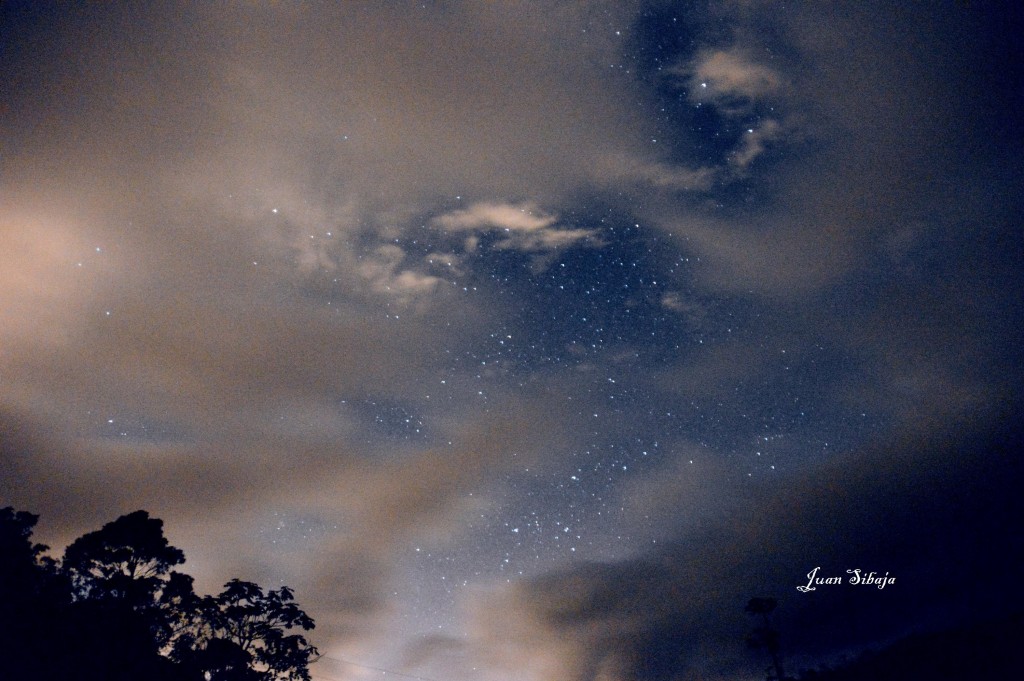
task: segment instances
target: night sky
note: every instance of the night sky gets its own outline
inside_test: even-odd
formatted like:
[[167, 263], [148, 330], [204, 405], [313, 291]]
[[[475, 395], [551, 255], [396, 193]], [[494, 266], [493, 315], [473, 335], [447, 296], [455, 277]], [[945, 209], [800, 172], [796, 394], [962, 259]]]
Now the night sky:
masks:
[[[751, 596], [776, 597], [784, 655], [792, 670], [886, 644], [908, 634], [982, 622], [1024, 609], [1016, 577], [1024, 550], [1021, 381], [1024, 56], [1022, 11], [997, 2], [512, 2], [0, 4], [0, 503], [42, 515], [35, 537], [54, 548], [140, 507], [161, 520], [203, 593], [235, 577], [291, 588], [318, 625], [311, 639], [328, 657], [311, 667], [316, 680], [391, 679], [381, 669], [439, 681], [643, 681], [763, 678], [764, 654], [746, 649]], [[855, 568], [896, 577], [886, 588], [845, 584], [798, 592], [813, 567], [831, 577]]]

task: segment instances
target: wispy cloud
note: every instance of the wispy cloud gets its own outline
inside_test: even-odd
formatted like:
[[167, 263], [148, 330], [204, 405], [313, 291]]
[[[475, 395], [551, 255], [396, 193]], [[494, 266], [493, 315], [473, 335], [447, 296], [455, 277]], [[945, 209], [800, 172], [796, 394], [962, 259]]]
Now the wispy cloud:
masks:
[[597, 230], [563, 227], [559, 225], [557, 216], [542, 211], [532, 204], [517, 204], [482, 202], [469, 207], [441, 215], [434, 219], [433, 225], [450, 232], [466, 232], [472, 235], [491, 234], [499, 235], [493, 247], [497, 249], [515, 250], [533, 254], [555, 254], [565, 249], [585, 243], [594, 244]]
[[710, 190], [722, 176], [722, 167], [688, 167], [678, 164], [655, 160], [647, 160], [635, 157], [617, 156], [605, 158], [593, 167], [594, 180], [600, 184], [612, 187], [626, 184], [652, 188], [668, 192], [700, 192]]
[[736, 171], [741, 173], [747, 170], [750, 166], [766, 149], [770, 143], [780, 137], [783, 128], [777, 120], [767, 119], [755, 127], [748, 128], [738, 147], [729, 157], [729, 163]]

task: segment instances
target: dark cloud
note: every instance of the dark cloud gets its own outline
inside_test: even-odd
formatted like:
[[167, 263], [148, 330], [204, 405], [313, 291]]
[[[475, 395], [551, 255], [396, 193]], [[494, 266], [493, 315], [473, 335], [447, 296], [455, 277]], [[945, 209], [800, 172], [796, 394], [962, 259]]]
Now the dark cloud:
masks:
[[[747, 677], [765, 664], [745, 648], [745, 638], [754, 625], [743, 608], [754, 595], [778, 598], [777, 624], [791, 665], [840, 657], [912, 632], [949, 626], [1021, 607], [1020, 599], [992, 587], [1010, 580], [1024, 548], [1013, 529], [1021, 509], [1017, 489], [1024, 471], [1012, 453], [1020, 446], [1019, 430], [977, 431], [963, 424], [921, 424], [916, 436], [905, 436], [823, 464], [781, 490], [766, 484], [745, 499], [736, 498], [724, 519], [686, 531], [649, 554], [618, 563], [586, 563], [529, 580], [500, 598], [503, 616], [481, 622], [482, 646], [512, 646], [520, 655], [552, 653], [560, 663], [539, 678], [625, 678], [654, 679]], [[884, 587], [848, 584], [851, 568], [896, 578]], [[691, 487], [680, 483], [675, 500], [680, 527], [690, 526], [685, 508], [693, 501]], [[818, 576], [842, 577], [843, 585], [818, 585], [815, 592], [801, 593], [795, 587], [808, 585], [808, 573], [818, 566]]]

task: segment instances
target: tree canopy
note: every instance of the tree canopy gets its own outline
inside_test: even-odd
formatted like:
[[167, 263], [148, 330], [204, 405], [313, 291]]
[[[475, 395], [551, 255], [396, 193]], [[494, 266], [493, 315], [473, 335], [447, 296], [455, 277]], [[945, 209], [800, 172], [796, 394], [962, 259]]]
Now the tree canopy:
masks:
[[216, 597], [195, 594], [192, 577], [172, 569], [185, 562], [185, 555], [163, 536], [163, 522], [140, 510], [123, 516], [70, 543], [59, 562], [45, 556], [46, 547], [31, 541], [38, 516], [8, 507], [0, 510], [0, 677], [13, 680], [48, 678], [171, 681], [309, 681], [308, 665], [318, 652], [303, 634], [314, 628], [314, 621], [295, 603], [293, 591], [287, 587], [265, 592], [258, 584], [232, 579]]

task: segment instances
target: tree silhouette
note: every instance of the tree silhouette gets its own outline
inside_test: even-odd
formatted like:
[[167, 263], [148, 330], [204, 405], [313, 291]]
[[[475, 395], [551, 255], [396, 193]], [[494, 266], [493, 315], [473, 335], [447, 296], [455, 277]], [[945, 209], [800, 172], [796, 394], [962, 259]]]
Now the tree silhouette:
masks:
[[8, 507], [0, 509], [0, 658], [3, 662], [3, 673], [15, 675], [26, 673], [44, 656], [51, 631], [47, 624], [55, 618], [55, 614], [61, 605], [60, 592], [57, 588], [53, 562], [42, 557], [47, 546], [31, 542], [31, 538], [38, 516]]
[[131, 648], [104, 650], [103, 646], [107, 639], [92, 641], [89, 635], [84, 636], [88, 655], [117, 659], [132, 654], [150, 661], [167, 647], [175, 631], [177, 616], [170, 595], [163, 597], [167, 589], [184, 598], [191, 592], [191, 578], [171, 572], [171, 568], [184, 562], [184, 552], [170, 544], [163, 533], [163, 522], [140, 510], [121, 517], [75, 540], [65, 551], [61, 567], [71, 584], [73, 605], [70, 614], [84, 620], [103, 620], [108, 630], [121, 630], [121, 637], [135, 641]]
[[8, 508], [0, 509], [0, 677], [7, 681], [72, 678], [87, 681], [309, 681], [308, 664], [317, 651], [303, 636], [290, 630], [311, 630], [315, 623], [294, 601], [293, 591], [285, 587], [265, 593], [257, 584], [232, 579], [220, 595], [200, 597], [194, 593], [192, 577], [171, 569], [185, 561], [183, 552], [169, 544], [163, 534], [163, 523], [142, 510], [128, 514], [72, 542], [59, 563], [43, 555], [47, 548], [30, 540], [38, 516]]
[[203, 648], [191, 652], [183, 664], [194, 672], [196, 678], [202, 678], [211, 681], [262, 681], [264, 675], [252, 668], [254, 658], [239, 645], [226, 639], [214, 638], [207, 642]]
[[762, 617], [762, 623], [747, 638], [748, 645], [753, 648], [765, 648], [768, 652], [772, 663], [767, 669], [766, 681], [785, 681], [780, 651], [780, 639], [778, 631], [771, 624], [770, 615], [778, 605], [776, 599], [755, 597], [750, 600], [744, 610], [749, 614]]
[[91, 532], [74, 541], [65, 551], [61, 567], [70, 576], [78, 598], [100, 599], [113, 598], [135, 600], [141, 603], [151, 602], [172, 567], [185, 562], [183, 551], [170, 545], [163, 535], [163, 521], [150, 517], [146, 511], [141, 510], [120, 517], [97, 531]]
[[0, 508], [0, 574], [4, 578], [0, 583], [0, 595], [6, 599], [13, 595], [14, 589], [22, 589], [37, 577], [43, 552], [49, 548], [45, 545], [32, 543], [31, 538], [34, 527], [38, 520], [38, 516], [30, 513], [15, 510], [11, 507]]
[[252, 678], [264, 681], [310, 681], [307, 668], [311, 658], [318, 652], [300, 633], [288, 633], [291, 629], [312, 630], [315, 622], [295, 604], [293, 591], [287, 587], [265, 592], [255, 583], [234, 579], [226, 584], [223, 592], [217, 596], [204, 598], [199, 605], [197, 621], [190, 635], [182, 638], [175, 654], [190, 665], [202, 667], [213, 681], [223, 679], [232, 681], [251, 678], [237, 673], [243, 660], [247, 667], [259, 673]]

